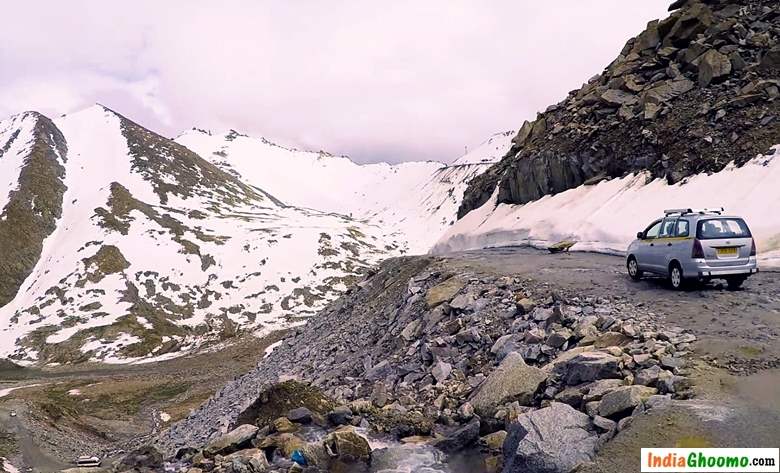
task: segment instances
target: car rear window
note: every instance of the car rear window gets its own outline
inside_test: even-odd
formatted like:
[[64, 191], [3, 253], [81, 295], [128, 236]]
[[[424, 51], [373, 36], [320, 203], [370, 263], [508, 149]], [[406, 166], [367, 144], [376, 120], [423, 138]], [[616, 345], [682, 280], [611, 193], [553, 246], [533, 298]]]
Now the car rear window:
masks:
[[748, 238], [751, 237], [750, 231], [744, 220], [739, 218], [715, 218], [699, 221], [697, 229], [697, 238], [702, 239]]

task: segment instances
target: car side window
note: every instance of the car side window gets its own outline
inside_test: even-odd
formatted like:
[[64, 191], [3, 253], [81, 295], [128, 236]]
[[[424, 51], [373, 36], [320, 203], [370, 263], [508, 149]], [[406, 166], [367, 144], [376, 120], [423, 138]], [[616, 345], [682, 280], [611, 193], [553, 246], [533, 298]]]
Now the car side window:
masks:
[[658, 221], [651, 224], [645, 232], [645, 239], [653, 239], [658, 237], [661, 227], [662, 221]]
[[662, 221], [662, 223], [659, 235], [660, 238], [672, 237], [674, 234], [677, 221], [677, 218], [667, 218]]
[[677, 226], [675, 236], [680, 237], [688, 237], [690, 233], [688, 220], [681, 219], [677, 221]]

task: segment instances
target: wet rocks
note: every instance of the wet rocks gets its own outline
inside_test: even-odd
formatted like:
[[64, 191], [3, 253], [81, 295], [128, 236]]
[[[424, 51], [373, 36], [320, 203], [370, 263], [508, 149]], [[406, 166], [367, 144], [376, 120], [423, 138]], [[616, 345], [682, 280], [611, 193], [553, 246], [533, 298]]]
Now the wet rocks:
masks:
[[579, 464], [591, 460], [596, 452], [598, 437], [592, 430], [592, 423], [588, 416], [563, 403], [553, 403], [548, 407], [522, 415], [508, 427], [508, 435], [504, 444], [504, 473], [569, 473]]
[[366, 463], [370, 460], [371, 449], [366, 439], [362, 436], [356, 433], [354, 429], [350, 427], [345, 427], [329, 434], [324, 440], [324, 444], [327, 454], [331, 457], [343, 463]]
[[516, 401], [521, 405], [528, 405], [549, 375], [539, 368], [528, 366], [522, 356], [514, 351], [506, 356], [497, 368], [492, 372], [470, 400], [476, 412], [482, 415], [489, 415], [499, 406], [506, 403]]
[[435, 447], [446, 453], [450, 453], [462, 451], [476, 442], [479, 437], [480, 427], [480, 420], [474, 419], [462, 427], [458, 428], [447, 434], [442, 439], [435, 442]]

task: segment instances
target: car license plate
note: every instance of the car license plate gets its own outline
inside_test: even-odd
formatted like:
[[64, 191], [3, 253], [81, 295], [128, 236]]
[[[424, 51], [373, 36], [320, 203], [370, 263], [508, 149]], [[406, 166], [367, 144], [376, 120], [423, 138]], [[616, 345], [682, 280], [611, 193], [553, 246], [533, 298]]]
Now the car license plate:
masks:
[[737, 251], [737, 247], [730, 247], [726, 248], [718, 248], [717, 251], [718, 256], [735, 256], [738, 254]]

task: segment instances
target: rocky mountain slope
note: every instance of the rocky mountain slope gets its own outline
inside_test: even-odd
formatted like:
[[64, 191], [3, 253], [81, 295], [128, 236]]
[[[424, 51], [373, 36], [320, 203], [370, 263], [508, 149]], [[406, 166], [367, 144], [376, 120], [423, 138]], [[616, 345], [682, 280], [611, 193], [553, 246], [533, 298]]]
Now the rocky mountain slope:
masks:
[[780, 5], [773, 0], [687, 0], [675, 2], [670, 8], [674, 12], [665, 20], [649, 22], [647, 29], [628, 42], [615, 60], [601, 73], [538, 116], [533, 122], [525, 122], [513, 141], [513, 146], [501, 162], [471, 182], [459, 211], [459, 217], [485, 204], [496, 191], [496, 204], [521, 204], [607, 178], [618, 178], [632, 172], [648, 171], [651, 177], [677, 183], [692, 175], [720, 171], [730, 163], [741, 165], [763, 154], [780, 142], [780, 93]]
[[341, 293], [365, 268], [402, 249], [402, 243], [387, 235], [383, 228], [343, 216], [290, 206], [212, 165], [187, 148], [154, 133], [99, 105], [52, 121], [36, 113], [25, 113], [0, 123], [3, 210], [0, 219], [0, 267], [4, 273], [0, 287], [0, 354], [21, 362], [60, 363], [91, 360], [124, 361], [164, 357], [230, 338], [238, 332], [279, 328], [301, 320]]
[[[162, 434], [157, 445], [168, 457], [182, 460], [174, 467], [225, 468], [259, 452], [264, 471], [286, 471], [295, 449], [315, 471], [381, 471], [388, 458], [421, 455], [430, 472], [485, 471], [541, 471], [569, 471], [575, 464], [591, 460], [598, 449], [631, 423], [631, 416], [676, 397], [685, 397], [689, 385], [682, 367], [695, 336], [672, 326], [661, 327], [655, 316], [623, 297], [586, 297], [509, 276], [503, 276], [435, 258], [415, 257], [389, 260], [320, 315], [282, 340], [280, 345], [253, 370], [229, 384], [187, 418]], [[345, 436], [362, 443], [346, 425], [359, 426], [377, 448], [363, 442], [359, 455], [347, 455], [356, 450], [331, 447]], [[440, 452], [435, 461], [425, 456], [426, 447]], [[312, 433], [324, 429], [324, 442]], [[536, 425], [535, 433], [525, 435], [529, 425]], [[344, 461], [351, 467], [339, 470]], [[228, 455], [246, 448], [243, 454]]]
[[266, 332], [301, 322], [346, 289], [364, 269], [391, 255], [426, 252], [445, 229], [452, 224], [468, 181], [485, 170], [509, 149], [512, 132], [498, 134], [451, 165], [431, 162], [359, 165], [346, 158], [291, 149], [233, 132], [217, 135], [194, 129], [170, 141], [99, 105], [53, 120], [31, 111], [0, 122], [0, 169], [2, 175], [0, 231], [2, 280], [0, 284], [0, 354], [22, 363], [121, 362], [162, 359], [222, 342], [242, 332]]
[[382, 226], [400, 241], [406, 242], [408, 252], [414, 254], [426, 253], [443, 231], [455, 222], [457, 210], [469, 182], [499, 160], [510, 149], [513, 132], [497, 133], [449, 165], [436, 162], [410, 162], [393, 165], [383, 163], [358, 165], [346, 157], [292, 149], [275, 144], [263, 138], [253, 138], [234, 131], [213, 134], [204, 130], [193, 129], [177, 137], [176, 141], [188, 147], [219, 167], [249, 183], [265, 190], [287, 203], [345, 215]]

